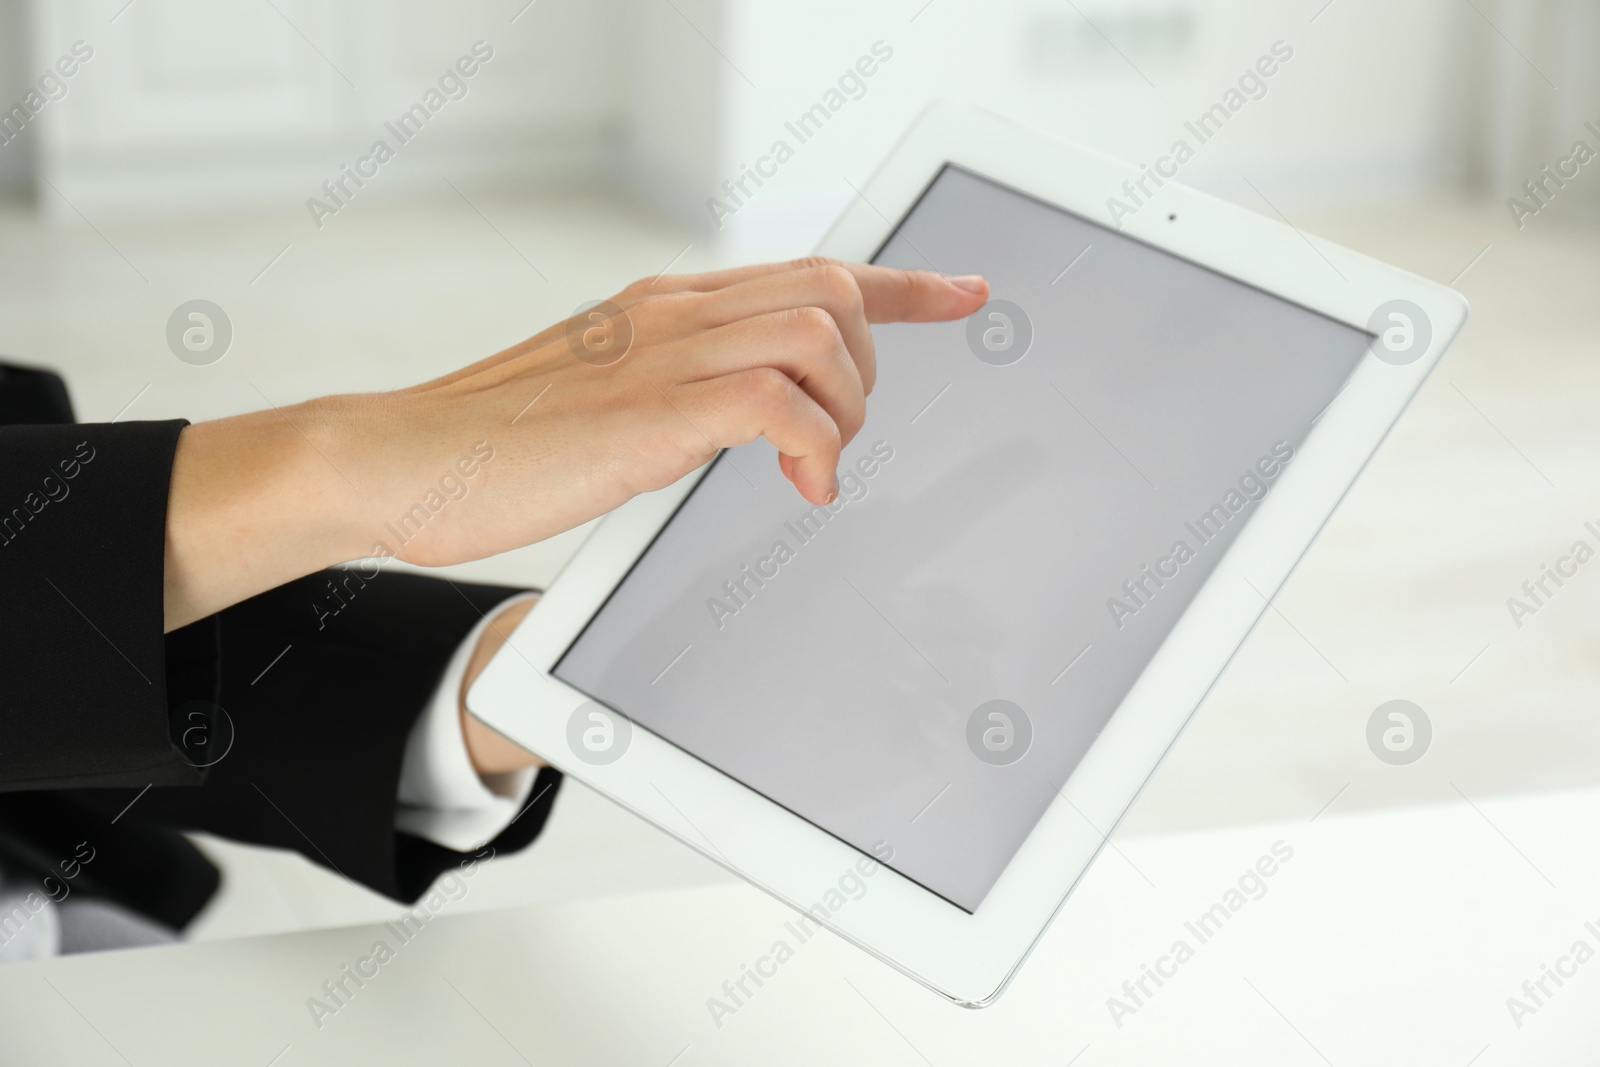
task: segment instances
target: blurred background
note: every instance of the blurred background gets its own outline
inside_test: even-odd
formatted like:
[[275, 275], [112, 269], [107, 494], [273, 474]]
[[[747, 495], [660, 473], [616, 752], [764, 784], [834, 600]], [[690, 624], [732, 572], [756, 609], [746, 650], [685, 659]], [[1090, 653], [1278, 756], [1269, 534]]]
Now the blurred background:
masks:
[[[1184, 182], [1462, 290], [1474, 319], [1249, 640], [1126, 822], [1120, 837], [1410, 805], [1445, 805], [1600, 785], [1600, 729], [1593, 711], [1600, 671], [1600, 563], [1517, 627], [1505, 603], [1600, 518], [1595, 342], [1600, 306], [1600, 6], [1579, 0], [895, 0], [775, 4], [758, 0], [460, 0], [450, 3], [296, 0], [0, 0], [0, 354], [65, 374], [81, 419], [211, 418], [323, 394], [407, 386], [498, 350], [637, 278], [807, 253], [921, 109], [939, 97], [968, 101], [1117, 157], [1153, 161], [1278, 43], [1293, 53], [1183, 171]], [[726, 874], [571, 782], [541, 843], [476, 882], [467, 909], [716, 881]], [[297, 858], [207, 840], [229, 878], [196, 932], [204, 938], [347, 923], [392, 915], [397, 907]], [[1364, 735], [1373, 708], [1400, 697], [1425, 708], [1435, 731], [1427, 758], [1400, 768], [1374, 758]], [[165, 340], [168, 315], [194, 298], [218, 304], [234, 332], [225, 356], [203, 367], [177, 360]], [[583, 530], [454, 572], [537, 587], [551, 581]], [[725, 189], [782, 140], [794, 155], [738, 202]], [[830, 117], [802, 142], [788, 126], [821, 102]], [[839, 80], [865, 54], [880, 59], [870, 79]]]

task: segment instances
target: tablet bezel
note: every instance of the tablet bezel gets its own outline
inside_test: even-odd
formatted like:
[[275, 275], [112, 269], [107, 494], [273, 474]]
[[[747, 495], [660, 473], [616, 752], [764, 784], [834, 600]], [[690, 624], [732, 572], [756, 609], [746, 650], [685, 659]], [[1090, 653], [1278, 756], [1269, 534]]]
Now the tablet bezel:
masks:
[[[949, 163], [1362, 330], [1381, 303], [1402, 298], [1422, 308], [1432, 322], [1432, 343], [1418, 359], [1402, 366], [1363, 356], [1342, 392], [1317, 420], [1291, 466], [1261, 503], [1089, 750], [1049, 807], [975, 913], [967, 913], [676, 746], [635, 724], [624, 756], [600, 767], [575, 758], [567, 742], [567, 717], [590, 697], [549, 675], [552, 668], [707, 471], [709, 465], [666, 489], [636, 498], [605, 517], [473, 686], [467, 704], [479, 719], [801, 912], [823, 903], [818, 922], [960, 1005], [990, 1004], [1008, 983], [1307, 548], [1466, 320], [1466, 301], [1447, 288], [1305, 234], [1286, 224], [1178, 185], [1166, 183], [1143, 210], [1109, 220], [1107, 202], [1142, 171], [970, 107], [942, 104], [929, 107], [856, 196], [817, 251], [850, 262], [872, 258], [941, 170]], [[866, 890], [856, 899], [828, 894], [852, 870]]]

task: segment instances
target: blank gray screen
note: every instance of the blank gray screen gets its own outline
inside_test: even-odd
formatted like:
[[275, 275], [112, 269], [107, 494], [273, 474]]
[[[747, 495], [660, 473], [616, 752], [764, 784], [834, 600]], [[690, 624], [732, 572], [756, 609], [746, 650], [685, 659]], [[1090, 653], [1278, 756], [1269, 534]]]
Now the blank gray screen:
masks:
[[[844, 451], [841, 497], [828, 509], [812, 509], [780, 475], [774, 450], [762, 440], [725, 452], [558, 664], [556, 676], [855, 847], [890, 857], [888, 865], [961, 908], [974, 912], [1207, 578], [1364, 354], [1369, 335], [962, 170], [945, 167], [874, 261], [894, 266], [986, 275], [992, 304], [968, 322], [874, 327], [880, 373], [864, 430]], [[1026, 355], [1012, 360], [1031, 326]]]

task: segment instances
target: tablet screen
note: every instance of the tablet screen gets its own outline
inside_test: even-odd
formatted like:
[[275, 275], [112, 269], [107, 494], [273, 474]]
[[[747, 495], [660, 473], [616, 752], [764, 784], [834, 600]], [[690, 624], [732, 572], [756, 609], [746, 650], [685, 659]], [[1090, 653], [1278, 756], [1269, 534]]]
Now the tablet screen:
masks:
[[555, 667], [555, 675], [655, 733], [967, 911], [975, 911], [1227, 549], [1295, 458], [1302, 441], [1365, 353], [1370, 335], [950, 165], [935, 179], [873, 261], [894, 266], [986, 275], [993, 299], [966, 322], [874, 327], [879, 371], [864, 430], [845, 448], [836, 503], [813, 508], [780, 476], [774, 450], [762, 440], [724, 453]]

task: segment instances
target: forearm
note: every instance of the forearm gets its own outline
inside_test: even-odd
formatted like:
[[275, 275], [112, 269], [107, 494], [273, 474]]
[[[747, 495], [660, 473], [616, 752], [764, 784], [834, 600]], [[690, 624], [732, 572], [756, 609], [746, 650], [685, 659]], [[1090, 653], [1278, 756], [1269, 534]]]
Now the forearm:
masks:
[[476, 771], [481, 775], [504, 774], [542, 763], [525, 750], [469, 713], [466, 708], [465, 696], [474, 681], [534, 605], [534, 601], [526, 600], [499, 611], [491, 617], [490, 625], [481, 635], [468, 665], [460, 691], [461, 719], [467, 750]]
[[362, 494], [332, 464], [341, 397], [191, 425], [180, 433], [169, 485], [164, 568], [164, 628], [168, 632], [291, 580], [367, 553], [361, 545], [359, 522], [352, 521]]

